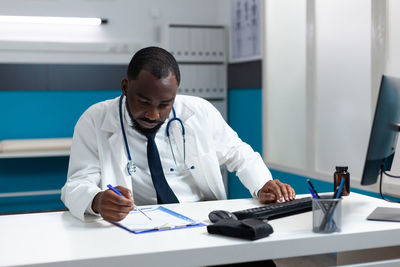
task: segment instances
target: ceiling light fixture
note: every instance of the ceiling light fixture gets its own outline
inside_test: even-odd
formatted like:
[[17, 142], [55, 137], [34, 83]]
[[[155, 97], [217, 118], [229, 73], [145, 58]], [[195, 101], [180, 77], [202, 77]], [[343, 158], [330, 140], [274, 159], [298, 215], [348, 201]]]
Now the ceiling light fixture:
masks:
[[95, 26], [108, 23], [108, 19], [96, 18], [92, 18], [70, 17], [54, 17], [34, 16], [0, 16], [0, 23], [17, 23], [40, 24], [52, 24], [75, 25], [93, 25]]

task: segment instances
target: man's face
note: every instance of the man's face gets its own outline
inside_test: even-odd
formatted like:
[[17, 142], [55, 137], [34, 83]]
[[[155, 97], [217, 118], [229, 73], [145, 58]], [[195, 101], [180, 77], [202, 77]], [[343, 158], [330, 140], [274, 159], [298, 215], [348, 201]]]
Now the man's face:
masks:
[[159, 79], [146, 70], [142, 70], [139, 74], [136, 80], [131, 80], [123, 79], [121, 85], [123, 93], [126, 98], [126, 103], [128, 112], [133, 122], [133, 127], [144, 135], [157, 132], [168, 116], [172, 108], [177, 91], [178, 85], [175, 76], [170, 72], [168, 77]]

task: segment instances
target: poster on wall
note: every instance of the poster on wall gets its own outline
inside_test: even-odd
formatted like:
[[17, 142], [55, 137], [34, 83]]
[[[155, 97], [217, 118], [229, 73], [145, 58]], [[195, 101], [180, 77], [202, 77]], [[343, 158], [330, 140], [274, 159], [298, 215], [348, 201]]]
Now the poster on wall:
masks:
[[260, 19], [260, 0], [232, 0], [232, 12], [231, 16], [232, 20], [231, 33], [231, 57], [232, 61], [241, 61], [257, 59], [261, 58], [260, 29], [261, 24]]

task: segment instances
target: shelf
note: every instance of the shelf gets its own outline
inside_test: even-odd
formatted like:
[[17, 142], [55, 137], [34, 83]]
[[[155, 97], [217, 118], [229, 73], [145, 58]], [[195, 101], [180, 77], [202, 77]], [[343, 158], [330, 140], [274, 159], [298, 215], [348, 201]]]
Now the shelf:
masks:
[[69, 150], [57, 150], [55, 151], [42, 151], [22, 152], [10, 152], [0, 153], [0, 159], [13, 158], [18, 158], [47, 157], [56, 157], [69, 156], [70, 152]]
[[31, 139], [9, 140], [4, 140], [0, 142], [0, 159], [13, 158], [21, 158], [54, 157], [58, 157], [69, 156], [70, 152], [70, 147], [72, 142], [72, 138], [49, 138], [47, 139]]

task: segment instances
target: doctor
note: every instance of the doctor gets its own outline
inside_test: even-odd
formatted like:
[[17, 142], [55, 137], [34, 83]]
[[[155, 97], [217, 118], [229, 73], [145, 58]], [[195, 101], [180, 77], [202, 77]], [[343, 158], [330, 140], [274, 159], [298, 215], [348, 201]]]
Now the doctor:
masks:
[[[126, 77], [121, 82], [122, 95], [118, 98], [97, 103], [84, 112], [75, 126], [67, 179], [61, 194], [62, 200], [71, 213], [83, 221], [86, 214], [98, 215], [109, 221], [121, 221], [135, 205], [173, 203], [227, 198], [219, 165], [225, 165], [230, 172], [235, 171], [241, 181], [255, 198], [262, 203], [293, 200], [296, 194], [291, 186], [272, 179], [271, 174], [258, 153], [254, 152], [250, 146], [242, 141], [224, 120], [219, 112], [206, 100], [192, 96], [176, 95], [180, 80], [179, 68], [173, 56], [163, 48], [149, 47], [136, 52], [129, 64]], [[107, 187], [110, 183], [121, 192], [121, 197]]]

